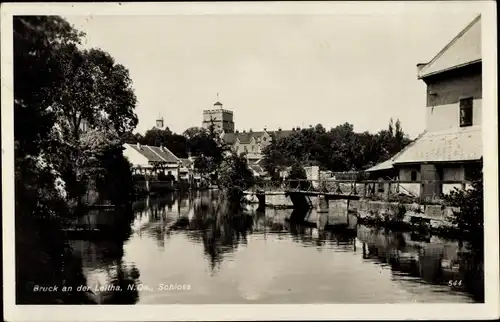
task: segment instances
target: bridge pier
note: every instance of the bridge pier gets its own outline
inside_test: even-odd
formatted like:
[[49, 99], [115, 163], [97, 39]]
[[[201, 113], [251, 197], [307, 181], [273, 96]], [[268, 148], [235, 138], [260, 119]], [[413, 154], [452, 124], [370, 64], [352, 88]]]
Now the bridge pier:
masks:
[[266, 200], [265, 193], [263, 192], [258, 192], [257, 191], [256, 196], [258, 200], [258, 209], [264, 209], [266, 205]]
[[328, 213], [329, 209], [329, 202], [325, 195], [318, 195], [318, 201], [317, 210], [316, 208], [317, 213]]

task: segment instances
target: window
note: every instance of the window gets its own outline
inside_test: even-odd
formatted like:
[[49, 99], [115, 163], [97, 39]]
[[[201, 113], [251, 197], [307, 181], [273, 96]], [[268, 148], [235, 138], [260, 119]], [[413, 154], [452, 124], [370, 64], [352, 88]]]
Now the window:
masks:
[[413, 181], [417, 181], [417, 171], [413, 170], [410, 175], [411, 175], [411, 179], [409, 180]]
[[472, 96], [468, 98], [460, 99], [459, 103], [460, 105], [460, 126], [463, 127], [468, 126], [472, 126], [473, 105], [473, 101]]

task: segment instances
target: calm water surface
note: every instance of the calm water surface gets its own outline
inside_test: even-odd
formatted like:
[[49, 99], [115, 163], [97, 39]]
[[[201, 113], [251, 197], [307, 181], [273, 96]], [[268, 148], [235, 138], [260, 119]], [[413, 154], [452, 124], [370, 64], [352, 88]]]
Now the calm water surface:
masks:
[[[97, 241], [75, 240], [71, 242], [76, 255], [81, 257], [88, 284], [98, 294], [112, 294], [108, 303], [167, 304], [286, 303], [386, 303], [437, 302], [458, 303], [479, 301], [466, 287], [463, 253], [464, 247], [457, 242], [433, 237], [426, 240], [419, 240], [407, 233], [393, 233], [356, 224], [356, 219], [339, 214], [296, 213], [291, 210], [256, 209], [250, 206], [240, 214], [227, 216], [217, 209], [216, 192], [205, 192], [184, 196], [170, 195], [142, 200], [134, 204], [134, 213], [125, 220], [126, 215], [109, 212], [91, 213], [81, 221], [92, 226], [110, 226], [119, 233]], [[110, 290], [109, 285], [121, 285], [122, 291]], [[455, 281], [456, 287], [447, 286], [450, 280]]]

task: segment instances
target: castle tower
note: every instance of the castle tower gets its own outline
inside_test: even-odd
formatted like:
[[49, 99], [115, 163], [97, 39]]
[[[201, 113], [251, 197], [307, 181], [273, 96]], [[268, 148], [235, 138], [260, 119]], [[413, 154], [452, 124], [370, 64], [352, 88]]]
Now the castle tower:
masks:
[[219, 97], [217, 93], [217, 100], [214, 104], [212, 109], [206, 110], [203, 111], [203, 116], [202, 127], [208, 129], [212, 123], [215, 127], [215, 130], [219, 131], [223, 131], [226, 133], [234, 133], [234, 129], [233, 112], [229, 110], [224, 109], [223, 104], [219, 101]]
[[159, 115], [156, 121], [156, 127], [159, 129], [163, 129], [164, 125], [164, 121], [163, 117], [162, 117]]

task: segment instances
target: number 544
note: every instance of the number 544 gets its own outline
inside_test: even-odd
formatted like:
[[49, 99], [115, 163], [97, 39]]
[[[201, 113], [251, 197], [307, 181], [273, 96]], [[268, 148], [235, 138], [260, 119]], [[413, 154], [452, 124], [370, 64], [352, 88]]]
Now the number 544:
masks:
[[449, 280], [448, 282], [448, 286], [453, 287], [457, 287], [462, 286], [462, 280]]

